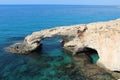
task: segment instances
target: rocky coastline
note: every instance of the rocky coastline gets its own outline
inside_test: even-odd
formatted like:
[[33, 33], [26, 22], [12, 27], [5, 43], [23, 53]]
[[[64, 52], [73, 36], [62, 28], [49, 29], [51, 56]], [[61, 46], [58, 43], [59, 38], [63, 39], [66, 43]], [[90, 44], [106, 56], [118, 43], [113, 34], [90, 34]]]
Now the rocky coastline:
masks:
[[96, 64], [101, 67], [104, 68], [105, 68], [111, 71], [120, 71], [120, 65], [119, 61], [120, 57], [120, 23], [120, 19], [115, 19], [117, 20], [113, 20], [105, 22], [100, 22], [85, 24], [75, 25], [69, 26], [65, 26], [48, 29], [40, 31], [34, 32], [30, 35], [29, 35], [24, 39], [23, 43], [17, 43], [6, 48], [6, 50], [13, 53], [22, 54], [28, 54], [33, 51], [40, 47], [41, 47], [41, 43], [40, 43], [43, 39], [52, 37], [59, 36], [62, 38], [63, 48], [70, 51], [73, 54], [71, 55], [76, 55], [76, 53], [80, 53], [83, 51], [84, 51], [89, 48], [94, 50], [98, 53], [99, 57], [99, 58]]

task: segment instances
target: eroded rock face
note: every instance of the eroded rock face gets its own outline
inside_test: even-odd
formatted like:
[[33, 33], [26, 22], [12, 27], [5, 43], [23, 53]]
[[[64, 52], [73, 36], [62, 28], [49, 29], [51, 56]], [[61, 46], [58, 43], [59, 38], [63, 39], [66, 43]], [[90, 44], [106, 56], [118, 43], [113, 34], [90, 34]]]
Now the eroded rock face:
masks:
[[[97, 63], [99, 65], [113, 71], [120, 71], [120, 65], [119, 61], [120, 57], [120, 19], [115, 20], [106, 22], [101, 22], [86, 24], [78, 25], [68, 26], [58, 27], [50, 29], [40, 31], [32, 33], [33, 34], [29, 35], [25, 38], [23, 43], [16, 44], [11, 47], [11, 46], [7, 48], [10, 52], [17, 53], [26, 53], [30, 52], [34, 50], [39, 46], [39, 42], [45, 38], [47, 38], [57, 36], [61, 36], [63, 38], [64, 44], [64, 48], [69, 50], [70, 51], [74, 54], [78, 51], [79, 51], [85, 47], [88, 47], [94, 49], [98, 52], [99, 56], [99, 59]], [[16, 47], [17, 46], [19, 47]]]
[[52, 37], [59, 36], [63, 39], [63, 43], [65, 43], [65, 44], [70, 41], [71, 41], [72, 39], [73, 41], [76, 36], [78, 29], [82, 31], [84, 29], [85, 25], [79, 25], [81, 26], [77, 25], [75, 27], [73, 26], [68, 27], [68, 26], [53, 28], [49, 29], [36, 32], [35, 32], [30, 35], [29, 35], [25, 38], [23, 43], [18, 43], [11, 46], [7, 47], [7, 50], [13, 53], [27, 54], [28, 53], [34, 50], [40, 46], [40, 41], [44, 39], [44, 38], [48, 38]]

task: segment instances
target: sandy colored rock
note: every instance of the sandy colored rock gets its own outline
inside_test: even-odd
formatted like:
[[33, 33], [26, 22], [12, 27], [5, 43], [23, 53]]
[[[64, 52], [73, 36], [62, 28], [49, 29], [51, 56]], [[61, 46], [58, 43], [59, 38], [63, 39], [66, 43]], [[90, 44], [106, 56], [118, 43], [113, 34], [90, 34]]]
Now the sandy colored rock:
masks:
[[34, 50], [39, 46], [39, 42], [45, 38], [53, 37], [55, 36], [59, 36], [63, 39], [64, 43], [64, 48], [70, 50], [74, 54], [78, 51], [82, 50], [84, 47], [88, 47], [94, 49], [98, 52], [99, 56], [99, 59], [97, 63], [99, 66], [104, 67], [112, 71], [120, 71], [120, 61], [119, 63], [120, 57], [120, 19], [116, 19], [118, 20], [113, 20], [106, 22], [99, 22], [87, 24], [76, 25], [70, 26], [65, 26], [53, 28], [40, 31], [32, 33], [32, 34], [27, 36], [24, 40], [24, 42], [19, 44], [25, 44], [25, 47], [18, 49], [20, 47], [17, 47], [17, 49], [13, 49], [11, 48], [14, 48], [14, 46], [6, 48], [10, 51], [10, 52], [17, 53], [21, 53], [19, 52], [26, 53]]

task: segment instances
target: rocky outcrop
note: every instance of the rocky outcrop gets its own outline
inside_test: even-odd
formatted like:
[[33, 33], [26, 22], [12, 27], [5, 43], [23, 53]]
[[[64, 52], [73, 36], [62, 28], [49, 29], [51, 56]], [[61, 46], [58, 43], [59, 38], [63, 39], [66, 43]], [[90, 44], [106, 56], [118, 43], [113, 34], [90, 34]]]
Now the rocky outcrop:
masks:
[[69, 50], [70, 51], [74, 54], [79, 51], [84, 50], [82, 49], [86, 47], [94, 49], [98, 52], [99, 57], [99, 61], [98, 59], [97, 64], [110, 70], [115, 71], [120, 71], [120, 65], [119, 61], [120, 57], [120, 19], [118, 19], [116, 20], [105, 22], [101, 22], [86, 24], [77, 25], [69, 26], [58, 27], [49, 29], [36, 32], [35, 32], [30, 35], [29, 35], [25, 38], [23, 43], [18, 43], [7, 48], [7, 50], [13, 53], [28, 53], [34, 50], [40, 46], [40, 41], [46, 38], [54, 37], [55, 36], [59, 36], [63, 39], [64, 43], [64, 48]]

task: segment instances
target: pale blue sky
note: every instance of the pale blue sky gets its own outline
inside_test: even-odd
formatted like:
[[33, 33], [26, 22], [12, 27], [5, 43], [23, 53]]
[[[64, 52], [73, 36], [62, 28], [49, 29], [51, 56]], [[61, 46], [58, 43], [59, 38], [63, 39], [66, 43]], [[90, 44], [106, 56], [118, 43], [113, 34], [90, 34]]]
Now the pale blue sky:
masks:
[[0, 4], [67, 4], [70, 5], [68, 4], [81, 5], [120, 5], [120, 0], [0, 0]]

